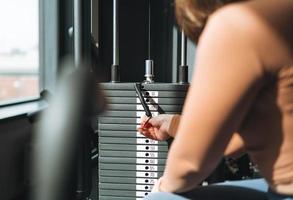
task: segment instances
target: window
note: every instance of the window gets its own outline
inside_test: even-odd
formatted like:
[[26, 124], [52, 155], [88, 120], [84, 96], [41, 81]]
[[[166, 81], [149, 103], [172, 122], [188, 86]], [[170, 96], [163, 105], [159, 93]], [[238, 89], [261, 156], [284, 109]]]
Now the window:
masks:
[[14, 102], [38, 97], [39, 93], [39, 4], [38, 0], [0, 0], [0, 104], [5, 104], [9, 102]]

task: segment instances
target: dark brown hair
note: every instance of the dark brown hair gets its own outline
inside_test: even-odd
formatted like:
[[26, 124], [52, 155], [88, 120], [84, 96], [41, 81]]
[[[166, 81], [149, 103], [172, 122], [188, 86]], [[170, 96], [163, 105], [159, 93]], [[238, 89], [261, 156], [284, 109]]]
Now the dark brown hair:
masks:
[[199, 37], [206, 23], [208, 16], [216, 10], [226, 4], [234, 2], [242, 1], [244, 0], [175, 0], [175, 12], [177, 20], [178, 25], [183, 29], [186, 35], [192, 40], [197, 43]]

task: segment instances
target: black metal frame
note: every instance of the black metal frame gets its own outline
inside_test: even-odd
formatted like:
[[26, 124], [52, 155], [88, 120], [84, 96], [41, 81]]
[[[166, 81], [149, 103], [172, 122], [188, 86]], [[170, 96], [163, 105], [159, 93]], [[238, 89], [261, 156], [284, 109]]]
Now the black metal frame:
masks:
[[[119, 12], [120, 52], [120, 59], [119, 66], [121, 78], [121, 82], [138, 82], [144, 79], [145, 61], [148, 56], [148, 4], [149, 0], [132, 1], [128, 0], [119, 2]], [[155, 73], [155, 81], [160, 82], [172, 82], [172, 51], [173, 47], [172, 40], [173, 35], [174, 15], [172, 3], [168, 0], [156, 1], [158, 0], [151, 0], [151, 15], [152, 13], [151, 24], [152, 35], [151, 44], [151, 56], [154, 61]], [[112, 20], [113, 6], [113, 2], [109, 0], [99, 0], [99, 21], [100, 25], [99, 38], [99, 66], [97, 66], [101, 72], [105, 77], [103, 81], [108, 82], [110, 79], [112, 60], [112, 54], [113, 44], [112, 35], [113, 25]]]

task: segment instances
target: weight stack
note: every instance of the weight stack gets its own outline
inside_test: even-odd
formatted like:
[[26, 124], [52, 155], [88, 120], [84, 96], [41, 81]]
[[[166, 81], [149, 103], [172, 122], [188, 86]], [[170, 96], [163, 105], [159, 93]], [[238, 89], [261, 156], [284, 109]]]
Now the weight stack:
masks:
[[[140, 125], [141, 117], [145, 112], [135, 91], [134, 83], [102, 83], [101, 86], [108, 102], [108, 108], [106, 112], [100, 116], [98, 120], [99, 146], [99, 200], [140, 200], [150, 193], [154, 183], [163, 173], [168, 151], [168, 145], [166, 141], [157, 141], [149, 139], [137, 132], [137, 129]], [[188, 84], [166, 83], [151, 83], [147, 84], [142, 84], [141, 89], [145, 100], [154, 116], [165, 113], [168, 114], [177, 114], [181, 112], [188, 87]]]

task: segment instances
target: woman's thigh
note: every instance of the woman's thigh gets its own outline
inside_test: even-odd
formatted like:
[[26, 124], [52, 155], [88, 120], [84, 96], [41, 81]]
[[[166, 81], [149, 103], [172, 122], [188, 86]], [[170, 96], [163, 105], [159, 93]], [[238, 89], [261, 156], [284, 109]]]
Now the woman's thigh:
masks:
[[[198, 187], [188, 192], [180, 194], [174, 194], [161, 192], [155, 193], [150, 194], [146, 199], [147, 200], [185, 200], [189, 199], [200, 200], [267, 200], [266, 190], [264, 192], [266, 186], [260, 183], [263, 181], [241, 181], [241, 183], [237, 182], [231, 181], [229, 185], [228, 182], [212, 185], [202, 187]], [[246, 184], [250, 185], [251, 187], [247, 186]]]
[[151, 193], [146, 197], [143, 199], [148, 200], [187, 200], [189, 199], [182, 196], [171, 193], [163, 192], [154, 192], [156, 193]]
[[251, 189], [257, 190], [263, 192], [267, 192], [268, 190], [268, 185], [266, 181], [262, 178], [258, 178], [260, 179], [253, 179], [243, 180], [231, 181], [227, 181], [219, 183], [214, 184], [214, 185], [229, 186], [234, 186], [246, 188]]

